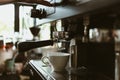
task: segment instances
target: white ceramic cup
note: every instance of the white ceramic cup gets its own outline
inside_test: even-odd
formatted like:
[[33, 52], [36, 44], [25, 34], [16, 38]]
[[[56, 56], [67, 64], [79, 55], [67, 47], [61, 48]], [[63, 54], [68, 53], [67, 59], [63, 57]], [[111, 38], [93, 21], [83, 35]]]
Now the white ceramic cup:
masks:
[[48, 52], [57, 52], [58, 50], [58, 48], [48, 47], [50, 48], [41, 48], [41, 51], [43, 56], [48, 56], [46, 55], [50, 53]]
[[[48, 64], [52, 65], [52, 66], [55, 72], [56, 71], [61, 71], [59, 72], [64, 71], [65, 71], [66, 66], [69, 60], [69, 56], [70, 54], [69, 53], [57, 52], [48, 52], [50, 53], [46, 55], [48, 56], [43, 56], [41, 59], [41, 60], [43, 63], [48, 65]], [[45, 60], [48, 59], [48, 61]]]

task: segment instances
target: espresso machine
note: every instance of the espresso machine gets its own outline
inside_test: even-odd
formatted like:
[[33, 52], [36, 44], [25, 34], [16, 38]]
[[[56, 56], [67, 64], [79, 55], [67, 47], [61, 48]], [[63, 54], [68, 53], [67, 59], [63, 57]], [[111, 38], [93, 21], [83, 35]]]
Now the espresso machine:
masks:
[[[95, 72], [103, 74], [112, 78], [113, 80], [114, 78], [115, 70], [114, 72], [115, 66], [115, 55], [114, 46], [114, 42], [89, 42], [89, 40], [87, 38], [86, 31], [84, 31], [85, 33], [84, 38], [80, 37], [78, 33], [78, 36], [72, 36], [71, 34], [75, 33], [74, 32], [68, 31], [61, 31], [59, 32], [54, 32], [54, 34], [53, 39], [49, 40], [41, 41], [30, 41], [20, 42], [17, 44], [18, 52], [24, 52], [32, 49], [35, 48], [51, 45], [55, 44], [53, 43], [61, 42], [63, 43], [66, 50], [64, 51], [69, 53], [71, 54], [69, 63], [69, 67], [72, 68], [73, 68], [73, 73], [78, 74], [82, 73], [81, 72], [85, 74], [89, 72]], [[85, 30], [87, 30], [86, 27]]]
[[[71, 59], [70, 63], [69, 63], [71, 68], [73, 69], [73, 73], [78, 74], [82, 73], [86, 74], [86, 72], [95, 72], [100, 73], [109, 77], [113, 79], [114, 80], [115, 68], [115, 51], [114, 42], [91, 42], [89, 39], [89, 17], [87, 16], [86, 15], [83, 19], [83, 24], [78, 26], [74, 32], [73, 30], [75, 29], [75, 25], [72, 24], [75, 23], [73, 22], [70, 24], [74, 25], [72, 27], [71, 29], [69, 28], [70, 22], [69, 24], [68, 22], [69, 26], [68, 24], [69, 32], [73, 33], [72, 37], [70, 36], [69, 48], [68, 51], [71, 55], [70, 59]], [[80, 30], [79, 33], [77, 29], [82, 30], [82, 35], [80, 34]], [[81, 29], [78, 28], [83, 28]]]

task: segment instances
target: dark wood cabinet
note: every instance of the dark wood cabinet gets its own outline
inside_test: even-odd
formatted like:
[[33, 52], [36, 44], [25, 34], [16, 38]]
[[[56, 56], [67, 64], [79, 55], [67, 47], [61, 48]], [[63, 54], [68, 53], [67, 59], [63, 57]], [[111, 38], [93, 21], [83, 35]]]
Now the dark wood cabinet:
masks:
[[77, 66], [79, 67], [81, 66], [85, 66], [90, 70], [97, 72], [99, 72], [105, 75], [110, 77], [114, 80], [115, 72], [115, 54], [114, 43], [104, 42], [102, 43], [91, 42], [87, 43], [78, 43], [77, 50]]

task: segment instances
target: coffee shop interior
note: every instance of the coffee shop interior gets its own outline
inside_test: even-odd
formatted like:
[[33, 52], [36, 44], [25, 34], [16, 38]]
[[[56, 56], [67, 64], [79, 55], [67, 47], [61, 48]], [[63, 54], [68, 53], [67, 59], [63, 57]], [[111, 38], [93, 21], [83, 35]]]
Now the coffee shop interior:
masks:
[[120, 0], [0, 0], [0, 80], [120, 80], [120, 10]]

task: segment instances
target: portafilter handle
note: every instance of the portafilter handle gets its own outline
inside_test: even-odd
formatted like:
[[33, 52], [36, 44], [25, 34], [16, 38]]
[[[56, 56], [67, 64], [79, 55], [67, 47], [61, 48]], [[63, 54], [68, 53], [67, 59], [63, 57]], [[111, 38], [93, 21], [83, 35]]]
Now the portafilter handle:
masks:
[[55, 41], [51, 40], [45, 40], [43, 41], [30, 41], [18, 42], [17, 44], [17, 48], [19, 53], [22, 52], [28, 51], [28, 50], [40, 47], [51, 45], [53, 45], [53, 42]]

